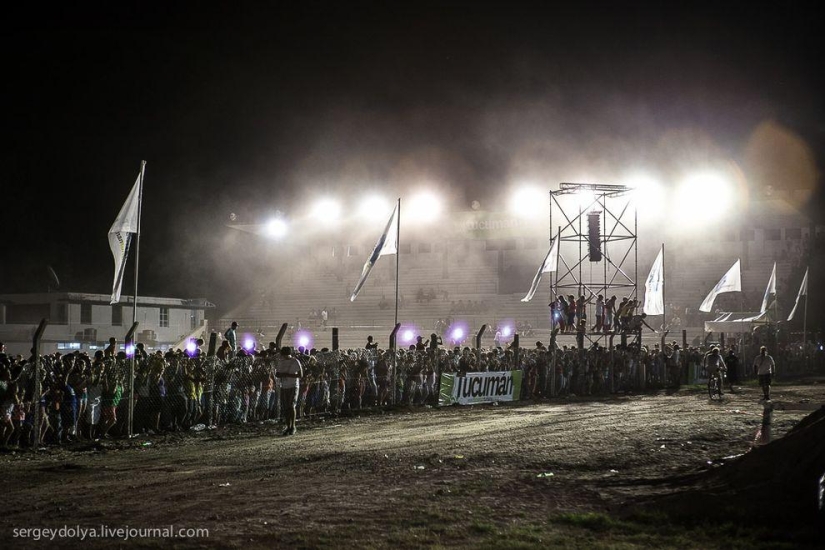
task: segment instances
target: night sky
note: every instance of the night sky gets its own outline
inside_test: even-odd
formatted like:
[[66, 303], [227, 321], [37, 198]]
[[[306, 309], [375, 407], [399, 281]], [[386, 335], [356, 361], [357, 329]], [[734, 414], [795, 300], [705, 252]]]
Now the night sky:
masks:
[[[46, 291], [49, 265], [57, 271], [62, 290], [109, 293], [114, 269], [106, 234], [137, 176], [141, 160], [147, 160], [140, 252], [140, 294], [180, 297], [203, 297], [224, 306], [244, 295], [243, 271], [230, 268], [239, 263], [261, 268], [226, 223], [231, 212], [252, 223], [275, 209], [286, 210], [317, 192], [336, 191], [352, 194], [369, 187], [400, 189], [417, 178], [440, 182], [462, 209], [473, 200], [495, 206], [506, 183], [524, 173], [551, 186], [587, 174], [606, 179], [623, 165], [653, 164], [666, 170], [682, 162], [667, 154], [681, 142], [671, 136], [700, 135], [716, 153], [740, 161], [756, 128], [767, 123], [795, 135], [812, 150], [819, 168], [823, 158], [822, 8], [816, 2], [696, 4], [677, 13], [667, 2], [580, 3], [334, 2], [122, 2], [43, 5], [6, 12], [3, 24], [3, 256], [0, 266], [0, 292]], [[570, 170], [571, 157], [587, 169]], [[123, 285], [130, 295], [131, 273]]]

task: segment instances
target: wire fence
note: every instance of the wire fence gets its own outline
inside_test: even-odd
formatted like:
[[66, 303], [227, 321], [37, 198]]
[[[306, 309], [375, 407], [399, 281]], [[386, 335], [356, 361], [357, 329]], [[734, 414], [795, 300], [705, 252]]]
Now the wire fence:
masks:
[[[45, 355], [41, 359], [41, 395], [36, 395], [35, 360], [9, 365], [0, 370], [5, 380], [3, 445], [61, 444], [78, 440], [95, 440], [143, 434], [220, 428], [232, 424], [279, 423], [286, 417], [279, 376], [281, 356], [275, 348], [248, 353], [241, 351], [226, 360], [203, 354], [192, 356], [180, 350], [128, 358], [124, 352], [108, 357], [99, 352], [92, 358], [83, 353]], [[298, 419], [319, 415], [339, 415], [347, 412], [397, 406], [437, 406], [442, 373], [460, 375], [476, 372], [522, 371], [521, 400], [600, 395], [671, 388], [702, 382], [708, 377], [703, 368], [705, 347], [692, 347], [682, 350], [628, 346], [579, 348], [553, 345], [550, 349], [444, 348], [384, 350], [380, 349], [314, 350], [296, 355], [303, 366], [296, 408]], [[825, 374], [822, 352], [811, 358], [791, 349], [776, 357], [779, 375]], [[732, 382], [741, 383], [755, 376], [746, 363], [730, 363], [727, 370]]]

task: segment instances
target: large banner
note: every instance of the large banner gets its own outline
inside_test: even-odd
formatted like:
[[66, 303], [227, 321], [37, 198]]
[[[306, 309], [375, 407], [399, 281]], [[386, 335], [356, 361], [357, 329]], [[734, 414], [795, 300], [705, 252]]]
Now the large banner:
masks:
[[461, 376], [451, 373], [442, 373], [439, 395], [439, 406], [458, 404], [472, 404], [519, 400], [523, 373], [519, 370], [514, 371], [496, 372], [474, 372]]

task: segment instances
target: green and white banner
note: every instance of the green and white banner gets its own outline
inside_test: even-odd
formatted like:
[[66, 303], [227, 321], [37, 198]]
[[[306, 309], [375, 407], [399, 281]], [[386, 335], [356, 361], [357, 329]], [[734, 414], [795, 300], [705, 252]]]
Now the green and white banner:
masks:
[[441, 375], [439, 398], [439, 406], [458, 404], [472, 404], [519, 400], [523, 373], [519, 370], [514, 371], [496, 372], [474, 372], [461, 376], [451, 373], [445, 373]]

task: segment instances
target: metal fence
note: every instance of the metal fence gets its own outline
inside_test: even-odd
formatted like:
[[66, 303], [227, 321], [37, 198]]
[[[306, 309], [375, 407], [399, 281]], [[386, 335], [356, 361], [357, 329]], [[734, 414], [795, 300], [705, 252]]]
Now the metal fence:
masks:
[[[60, 444], [80, 439], [93, 440], [163, 432], [197, 430], [253, 423], [276, 423], [285, 418], [277, 373], [281, 357], [274, 348], [249, 354], [242, 352], [226, 360], [204, 354], [191, 356], [180, 350], [130, 358], [123, 351], [113, 357], [80, 353], [40, 356], [39, 391], [35, 360], [8, 366], [10, 395], [4, 396], [4, 405], [11, 408], [10, 425], [4, 423], [3, 444], [17, 445]], [[678, 355], [644, 347], [562, 347], [546, 349], [506, 349], [434, 348], [422, 350], [346, 349], [297, 355], [303, 366], [297, 408], [298, 419], [319, 415], [340, 415], [348, 412], [394, 406], [437, 406], [441, 373], [523, 370], [522, 400], [644, 391], [703, 381], [704, 348], [689, 348]], [[822, 357], [803, 363], [796, 353], [776, 357], [780, 379], [787, 373], [823, 373]], [[741, 364], [735, 373], [740, 383], [753, 376], [747, 364]]]

